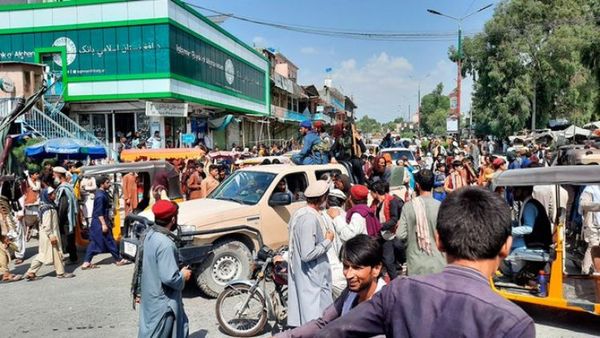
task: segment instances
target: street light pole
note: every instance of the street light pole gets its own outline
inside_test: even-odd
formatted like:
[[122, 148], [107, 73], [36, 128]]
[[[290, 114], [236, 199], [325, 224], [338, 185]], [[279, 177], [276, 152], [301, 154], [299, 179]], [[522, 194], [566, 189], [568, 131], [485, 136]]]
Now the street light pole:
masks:
[[461, 110], [461, 91], [462, 69], [462, 23], [466, 18], [490, 8], [494, 4], [489, 4], [462, 17], [456, 17], [448, 15], [432, 9], [427, 9], [427, 12], [431, 13], [431, 14], [445, 17], [457, 22], [458, 24], [458, 37], [457, 52], [458, 56], [457, 61], [457, 79], [456, 96], [458, 121], [460, 126]]
[[460, 129], [461, 107], [461, 96], [462, 74], [462, 29], [461, 25], [462, 21], [460, 19], [458, 27], [458, 45], [457, 74], [456, 98], [457, 106], [457, 110], [459, 130], [458, 132], [460, 136]]
[[420, 134], [420, 130], [421, 110], [421, 82], [426, 79], [432, 74], [428, 72], [428, 74], [421, 78], [417, 80], [413, 76], [409, 76], [410, 79], [418, 81], [418, 91], [417, 96], [418, 100], [417, 105], [417, 120], [416, 125], [417, 133]]

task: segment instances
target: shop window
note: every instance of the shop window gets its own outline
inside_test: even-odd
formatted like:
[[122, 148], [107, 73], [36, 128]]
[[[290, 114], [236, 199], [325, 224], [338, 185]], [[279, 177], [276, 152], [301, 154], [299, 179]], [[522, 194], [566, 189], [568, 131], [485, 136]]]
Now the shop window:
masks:
[[107, 48], [104, 54], [104, 64], [105, 70], [104, 74], [111, 75], [117, 74], [117, 52], [115, 51], [117, 38], [116, 37], [116, 28], [105, 28], [104, 31], [104, 43], [106, 47], [110, 46], [111, 48]]

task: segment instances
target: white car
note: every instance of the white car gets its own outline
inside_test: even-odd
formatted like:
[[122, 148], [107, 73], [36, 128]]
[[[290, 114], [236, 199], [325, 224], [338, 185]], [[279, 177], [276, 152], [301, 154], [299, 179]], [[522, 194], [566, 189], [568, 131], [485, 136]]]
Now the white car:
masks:
[[404, 155], [408, 159], [409, 163], [416, 172], [421, 168], [416, 160], [415, 155], [413, 151], [407, 148], [397, 148], [387, 148], [380, 151], [379, 155], [382, 156], [386, 153], [390, 154], [392, 158], [393, 165], [396, 165], [397, 160], [401, 159]]

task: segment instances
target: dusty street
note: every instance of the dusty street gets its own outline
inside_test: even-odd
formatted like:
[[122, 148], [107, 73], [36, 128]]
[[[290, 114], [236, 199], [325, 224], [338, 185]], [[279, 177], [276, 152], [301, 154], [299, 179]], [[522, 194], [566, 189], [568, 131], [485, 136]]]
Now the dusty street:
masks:
[[[100, 262], [101, 268], [89, 271], [83, 271], [77, 266], [68, 266], [66, 270], [75, 272], [76, 277], [69, 280], [60, 280], [55, 278], [50, 266], [44, 266], [39, 275], [46, 275], [43, 279], [33, 282], [24, 281], [0, 285], [0, 298], [3, 304], [0, 308], [0, 318], [3, 318], [3, 336], [8, 337], [135, 337], [137, 333], [138, 312], [132, 309], [129, 288], [133, 265], [118, 267], [112, 264], [112, 258], [107, 254], [96, 257], [95, 262]], [[535, 318], [538, 337], [593, 337], [600, 334], [600, 320], [592, 315], [567, 313], [529, 307], [525, 309]], [[184, 298], [185, 308], [190, 320], [190, 337], [226, 337], [219, 329], [215, 315], [215, 300], [203, 298], [195, 285], [189, 285], [185, 291]], [[34, 247], [30, 247], [27, 253], [28, 261], [14, 269], [16, 273], [24, 273], [28, 267], [32, 256], [38, 250]], [[269, 330], [262, 337], [271, 336]], [[33, 240], [30, 245], [36, 245]]]

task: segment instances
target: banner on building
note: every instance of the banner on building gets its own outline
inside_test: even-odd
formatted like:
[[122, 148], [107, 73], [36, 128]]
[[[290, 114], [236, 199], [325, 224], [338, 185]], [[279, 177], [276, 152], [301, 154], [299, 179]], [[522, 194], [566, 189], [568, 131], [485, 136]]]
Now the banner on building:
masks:
[[188, 111], [188, 103], [174, 103], [156, 102], [146, 101], [146, 116], [165, 117], [187, 117]]
[[458, 98], [456, 89], [455, 88], [448, 96], [450, 100], [450, 105], [449, 116], [457, 117], [457, 119], [459, 115], [458, 104]]

